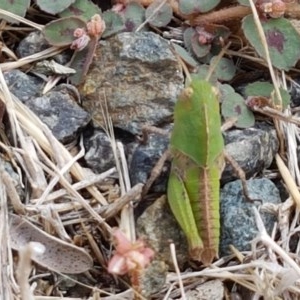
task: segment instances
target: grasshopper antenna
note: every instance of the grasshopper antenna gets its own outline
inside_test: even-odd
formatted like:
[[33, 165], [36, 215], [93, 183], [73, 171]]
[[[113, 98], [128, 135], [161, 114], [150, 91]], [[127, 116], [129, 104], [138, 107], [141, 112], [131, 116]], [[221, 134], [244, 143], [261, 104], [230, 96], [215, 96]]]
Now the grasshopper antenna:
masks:
[[210, 77], [211, 77], [213, 72], [217, 66], [219, 62], [224, 55], [227, 50], [231, 44], [231, 42], [230, 42], [225, 46], [224, 46], [213, 63], [210, 66], [207, 74], [205, 80], [208, 81], [209, 81]]

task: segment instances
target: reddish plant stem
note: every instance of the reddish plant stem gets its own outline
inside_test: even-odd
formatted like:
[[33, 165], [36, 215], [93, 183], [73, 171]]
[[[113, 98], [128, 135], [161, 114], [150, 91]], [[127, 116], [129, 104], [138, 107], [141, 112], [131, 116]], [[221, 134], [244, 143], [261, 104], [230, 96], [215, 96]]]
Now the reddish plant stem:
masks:
[[[237, 6], [232, 6], [215, 11], [210, 12], [205, 14], [190, 16], [184, 15], [179, 11], [178, 4], [177, 0], [169, 0], [169, 4], [170, 4], [172, 8], [174, 13], [179, 16], [186, 20], [189, 20], [191, 25], [194, 26], [210, 23], [216, 24], [242, 18], [247, 15], [251, 13], [251, 8], [249, 7], [239, 5]], [[296, 19], [300, 19], [300, 4], [296, 2], [290, 3], [286, 2], [286, 9], [285, 16]], [[134, 0], [147, 8], [154, 0]], [[116, 3], [120, 3], [126, 5], [133, 0], [115, 0]]]
[[286, 3], [286, 11], [285, 15], [288, 17], [295, 19], [300, 19], [300, 4], [298, 3]]
[[201, 25], [206, 24], [216, 24], [243, 18], [245, 16], [251, 13], [251, 9], [250, 7], [242, 6], [233, 6], [231, 7], [225, 8], [217, 11], [213, 11], [208, 13], [199, 15], [191, 19], [190, 20], [190, 24], [193, 26]]

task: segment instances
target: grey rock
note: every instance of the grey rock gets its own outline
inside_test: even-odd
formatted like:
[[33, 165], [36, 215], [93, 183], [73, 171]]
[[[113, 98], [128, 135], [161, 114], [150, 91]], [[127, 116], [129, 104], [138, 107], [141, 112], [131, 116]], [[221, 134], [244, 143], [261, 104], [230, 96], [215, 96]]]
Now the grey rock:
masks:
[[43, 80], [33, 76], [31, 76], [17, 69], [15, 69], [5, 72], [4, 73], [4, 77], [10, 91], [12, 93], [21, 101], [24, 103], [33, 97], [39, 96], [41, 92], [44, 83]]
[[[148, 135], [148, 138], [146, 144], [140, 143], [129, 144], [127, 148], [131, 147], [135, 147], [132, 154], [129, 159], [129, 172], [132, 185], [139, 183], [146, 183], [147, 180], [153, 168], [163, 153], [167, 150], [169, 142], [169, 138], [160, 134], [156, 133], [152, 133]], [[160, 175], [153, 184], [151, 191], [154, 192], [165, 192], [167, 183], [170, 166], [170, 162], [168, 160], [164, 166]]]
[[83, 96], [83, 106], [92, 113], [93, 120], [98, 124], [103, 124], [102, 107], [106, 107], [107, 103], [109, 113], [112, 119], [114, 126], [130, 132], [134, 134], [141, 134], [141, 127], [146, 124], [151, 125], [158, 125], [168, 121], [172, 115], [175, 102], [183, 86], [183, 77], [178, 62], [166, 40], [151, 32], [131, 33], [128, 32], [119, 34], [105, 41], [101, 41], [83, 85], [80, 90]]
[[173, 269], [173, 262], [171, 258], [169, 245], [171, 241], [175, 244], [176, 254], [177, 260], [180, 267], [188, 260], [188, 251], [186, 238], [176, 221], [169, 208], [165, 196], [162, 196], [146, 209], [142, 215], [138, 218], [136, 227], [138, 236], [146, 241], [156, 253], [156, 258], [166, 263], [170, 269]]
[[69, 92], [71, 90], [66, 89], [59, 91], [52, 91], [40, 97], [34, 98], [27, 101], [26, 104], [50, 129], [56, 138], [63, 143], [67, 143], [73, 140], [84, 126], [86, 126], [90, 120], [90, 115], [79, 106], [76, 102], [74, 98], [74, 94]]
[[46, 49], [50, 47], [48, 43], [44, 37], [43, 33], [39, 31], [34, 31], [29, 34], [22, 40], [20, 42], [16, 50], [17, 55], [21, 58], [24, 57], [35, 54], [36, 53]]
[[166, 277], [168, 268], [167, 268], [166, 264], [162, 261], [157, 260], [153, 260], [150, 264], [146, 269], [144, 274], [141, 276], [140, 281], [141, 294], [147, 299], [153, 294], [160, 292], [164, 285], [166, 281]]
[[[16, 51], [17, 55], [21, 58], [29, 56], [35, 54], [44, 50], [50, 47], [49, 43], [46, 40], [42, 32], [38, 31], [35, 31], [30, 33], [22, 40], [21, 40], [17, 47]], [[58, 54], [51, 58], [52, 59], [56, 61], [58, 63], [64, 65], [71, 59], [72, 52], [69, 48], [69, 50], [63, 51], [62, 53]], [[30, 70], [34, 73], [34, 68]]]
[[109, 138], [106, 133], [101, 130], [95, 129], [93, 133], [86, 131], [84, 131], [83, 137], [84, 141], [84, 145], [86, 152], [84, 158], [87, 165], [90, 168], [96, 173], [101, 173], [116, 165], [111, 145]]
[[[243, 251], [251, 250], [251, 241], [256, 237], [258, 232], [256, 226], [252, 206], [258, 204], [247, 202], [243, 196], [240, 179], [235, 181], [228, 183], [221, 189], [220, 205], [221, 227], [220, 250], [220, 256], [222, 256], [230, 254], [229, 247], [230, 244], [234, 245], [238, 250]], [[278, 189], [273, 182], [265, 178], [260, 179], [247, 180], [247, 184], [251, 199], [260, 199], [264, 203], [268, 203], [279, 204], [281, 201]], [[261, 215], [265, 226], [269, 234], [270, 234], [276, 221], [276, 216], [263, 212]]]
[[288, 83], [288, 91], [291, 96], [291, 104], [290, 102], [291, 107], [298, 107], [300, 104], [300, 88], [299, 84], [300, 82], [300, 78], [298, 77], [293, 77], [293, 81], [289, 82]]
[[[248, 178], [270, 166], [279, 147], [275, 129], [272, 127], [267, 125], [261, 124], [260, 127], [252, 128], [241, 130], [237, 129], [226, 132], [224, 136], [226, 146], [225, 148], [226, 152], [232, 156], [243, 170]], [[231, 165], [227, 164], [222, 174], [222, 183], [227, 182], [232, 180], [238, 178]]]

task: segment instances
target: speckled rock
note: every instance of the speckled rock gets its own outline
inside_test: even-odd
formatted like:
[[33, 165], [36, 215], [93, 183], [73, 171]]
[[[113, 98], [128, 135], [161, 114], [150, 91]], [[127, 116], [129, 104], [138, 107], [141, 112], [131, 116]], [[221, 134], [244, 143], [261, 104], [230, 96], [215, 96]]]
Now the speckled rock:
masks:
[[[258, 232], [256, 226], [252, 207], [257, 204], [247, 202], [243, 196], [240, 179], [235, 181], [228, 183], [222, 188], [221, 193], [220, 209], [221, 221], [220, 255], [221, 256], [230, 254], [228, 246], [231, 244], [241, 251], [246, 251], [251, 250], [251, 242], [256, 236]], [[278, 189], [273, 182], [265, 178], [260, 179], [247, 180], [247, 184], [251, 199], [260, 199], [264, 203], [268, 203], [279, 204], [281, 201]], [[269, 234], [270, 234], [276, 221], [276, 216], [263, 212], [261, 215], [265, 226]]]
[[[159, 159], [167, 149], [169, 144], [169, 137], [156, 133], [148, 134], [147, 142], [145, 144], [141, 143], [131, 143], [127, 148], [136, 146], [132, 153], [129, 157], [129, 170], [130, 178], [132, 185], [139, 183], [146, 183], [150, 173], [155, 165]], [[165, 192], [167, 183], [170, 166], [170, 161], [167, 161], [164, 166], [160, 175], [156, 180], [153, 185], [151, 189], [152, 192]], [[170, 131], [170, 126], [165, 129]]]
[[42, 90], [44, 83], [42, 79], [32, 76], [29, 75], [17, 69], [16, 69], [5, 72], [4, 73], [4, 77], [10, 91], [12, 93], [21, 101], [24, 103], [33, 97], [35, 97], [39, 96]]
[[169, 247], [171, 240], [175, 245], [178, 264], [181, 268], [188, 259], [188, 251], [186, 239], [170, 210], [167, 204], [166, 197], [162, 196], [146, 209], [142, 215], [138, 218], [136, 227], [137, 229], [138, 236], [146, 240], [148, 244], [152, 247], [156, 253], [156, 258], [163, 261], [173, 270], [173, 262], [170, 253], [170, 247]]
[[70, 90], [67, 89], [58, 91], [52, 91], [40, 97], [29, 99], [26, 104], [50, 129], [56, 138], [60, 141], [64, 143], [72, 141], [83, 127], [87, 125], [90, 120], [90, 115], [77, 104], [75, 96]]
[[80, 91], [83, 96], [83, 106], [91, 113], [96, 124], [103, 124], [103, 119], [102, 108], [108, 106], [109, 114], [111, 116], [114, 126], [130, 132], [134, 134], [141, 133], [141, 127], [145, 125], [158, 125], [164, 122], [168, 122], [172, 115], [175, 102], [179, 94], [183, 87], [183, 77], [177, 60], [172, 52], [168, 42], [158, 35], [151, 32], [127, 33], [119, 34], [105, 41], [101, 41], [97, 50], [84, 84], [81, 86]]
[[[242, 130], [237, 129], [228, 131], [224, 134], [225, 144], [226, 144], [225, 151], [233, 157], [246, 174], [248, 178], [270, 166], [278, 149], [278, 141], [274, 127], [269, 126], [265, 124], [259, 124], [254, 128], [250, 128]], [[237, 176], [231, 165], [227, 163], [222, 175], [222, 183], [227, 182], [237, 178]]]
[[147, 299], [150, 299], [150, 295], [160, 292], [164, 285], [166, 281], [166, 277], [168, 269], [167, 268], [166, 264], [162, 261], [156, 260], [155, 258], [146, 269], [144, 274], [141, 276], [140, 281], [141, 292], [143, 296]]
[[84, 131], [83, 137], [84, 141], [84, 146], [86, 150], [84, 157], [86, 163], [88, 167], [92, 169], [96, 173], [101, 173], [116, 165], [112, 149], [110, 140], [106, 133], [99, 129], [95, 129], [94, 132]]
[[[42, 32], [38, 31], [34, 31], [25, 36], [27, 37], [22, 40], [21, 40], [17, 47], [16, 52], [19, 58], [23, 58], [37, 53], [42, 51], [50, 47], [49, 43], [46, 40]], [[64, 65], [71, 59], [72, 51], [68, 49], [50, 58], [54, 60], [58, 63]], [[30, 72], [34, 72], [34, 68], [30, 70], [32, 71]]]
[[38, 31], [34, 31], [30, 33], [24, 38], [24, 39], [20, 41], [16, 50], [17, 55], [21, 58], [27, 56], [32, 55], [36, 53], [46, 49], [50, 47], [48, 42], [46, 40], [42, 32]]

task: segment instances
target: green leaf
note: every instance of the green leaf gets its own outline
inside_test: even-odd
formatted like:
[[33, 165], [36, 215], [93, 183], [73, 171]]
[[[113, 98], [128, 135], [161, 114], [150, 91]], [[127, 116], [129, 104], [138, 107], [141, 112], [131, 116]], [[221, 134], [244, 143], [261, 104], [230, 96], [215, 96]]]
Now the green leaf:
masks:
[[107, 10], [102, 15], [103, 18], [105, 22], [106, 28], [102, 36], [104, 38], [106, 38], [115, 34], [122, 31], [124, 28], [124, 21], [122, 17], [118, 14], [115, 12]]
[[227, 84], [221, 84], [220, 86], [221, 100], [226, 98], [229, 94], [235, 93], [235, 91], [231, 85]]
[[145, 18], [145, 10], [143, 6], [138, 3], [134, 2], [130, 2], [123, 11], [117, 13], [113, 11], [105, 11], [102, 15], [106, 25], [106, 29], [101, 37], [106, 38], [110, 36], [119, 32], [132, 32], [136, 30], [138, 26], [144, 22]]
[[[17, 0], [11, 1], [5, 0], [1, 0], [0, 3], [0, 8], [7, 11], [15, 14], [19, 16], [24, 17], [28, 8], [30, 4], [30, 0]], [[3, 19], [11, 23], [18, 23], [18, 21], [16, 21], [13, 19], [3, 15], [0, 15], [2, 19]]]
[[83, 20], [77, 17], [67, 17], [65, 18], [61, 18], [53, 21], [46, 24], [43, 30], [44, 35], [46, 40], [52, 45], [59, 46], [65, 46], [70, 44], [76, 39], [73, 35], [75, 29], [80, 28], [85, 28], [86, 24]]
[[[268, 82], [253, 82], [255, 83], [248, 84], [245, 89], [245, 95], [246, 97], [251, 96], [260, 96], [264, 97], [271, 98], [272, 92], [275, 96], [274, 89], [274, 88], [272, 84]], [[282, 88], [279, 89], [282, 99], [282, 106], [284, 110], [290, 103], [291, 99], [290, 93]], [[277, 104], [279, 104], [277, 100], [277, 103], [275, 98], [275, 104]]]
[[221, 94], [221, 99], [222, 103], [221, 108], [221, 113], [225, 119], [235, 117], [237, 118], [237, 122], [235, 124], [236, 127], [241, 128], [247, 128], [253, 126], [255, 122], [254, 114], [248, 109], [242, 96], [235, 92], [232, 92], [231, 86], [225, 84], [220, 86]]
[[220, 2], [220, 0], [178, 0], [179, 8], [180, 12], [184, 14], [203, 13], [208, 11], [212, 9], [217, 6]]
[[[299, 34], [289, 21], [283, 18], [277, 19], [270, 19], [262, 21], [263, 28], [266, 38], [271, 59], [272, 65], [280, 69], [288, 70], [294, 66], [300, 57], [300, 36]], [[265, 52], [263, 47], [252, 15], [248, 15], [243, 19], [242, 26], [245, 36], [261, 57], [265, 58]]]
[[195, 55], [197, 58], [201, 58], [207, 55], [209, 52], [211, 48], [211, 44], [203, 44], [203, 45], [199, 43], [199, 37], [198, 33], [195, 32], [193, 36], [192, 35], [191, 44], [192, 50]]
[[[206, 79], [206, 77], [209, 71], [210, 67], [209, 65], [203, 64], [198, 68], [197, 73], [193, 74], [191, 74], [191, 77], [196, 79]], [[213, 72], [209, 79], [209, 82], [213, 85], [217, 85], [218, 81], [218, 80], [217, 76], [215, 72]]]
[[[96, 14], [102, 15], [101, 14], [101, 9], [91, 1], [89, 0], [76, 0], [72, 5], [59, 14], [60, 17], [64, 17], [73, 16], [79, 17], [86, 21], [88, 21]], [[47, 1], [50, 2], [52, 1]]]
[[[236, 68], [232, 60], [228, 59], [223, 57], [223, 58], [220, 59], [214, 70], [218, 79], [222, 81], [230, 81], [234, 76], [236, 72]], [[215, 62], [217, 58], [217, 56], [213, 56], [210, 62], [210, 65], [214, 65]]]
[[199, 64], [198, 63], [191, 55], [188, 51], [179, 45], [174, 43], [173, 42], [173, 46], [177, 54], [182, 58], [184, 62], [193, 67], [195, 67]]
[[52, 1], [46, 0], [36, 0], [36, 3], [42, 11], [49, 13], [54, 15], [59, 13], [63, 11], [76, 1], [74, 0], [63, 0], [65, 1], [59, 0], [50, 0]]
[[255, 83], [248, 84], [245, 89], [245, 96], [257, 96], [270, 97], [271, 93], [273, 90], [273, 86], [271, 83], [267, 82], [253, 82]]
[[[161, 3], [161, 0], [157, 0], [153, 2], [147, 7], [145, 14], [146, 14], [146, 19], [149, 19], [149, 23], [153, 26], [160, 27], [166, 26], [171, 20], [173, 15], [173, 11], [172, 8], [169, 3], [165, 3], [158, 11], [157, 8]], [[153, 14], [155, 10], [156, 12], [157, 13]]]
[[249, 1], [250, 0], [238, 0], [238, 3], [245, 6], [250, 6]]
[[123, 13], [124, 23], [126, 32], [132, 32], [136, 30], [138, 26], [142, 24], [144, 22], [145, 18], [145, 10], [143, 6], [138, 3], [134, 2], [130, 2], [126, 7], [122, 13]]
[[192, 52], [192, 38], [196, 32], [195, 28], [189, 27], [188, 28], [184, 30], [183, 35], [184, 44], [188, 51]]

